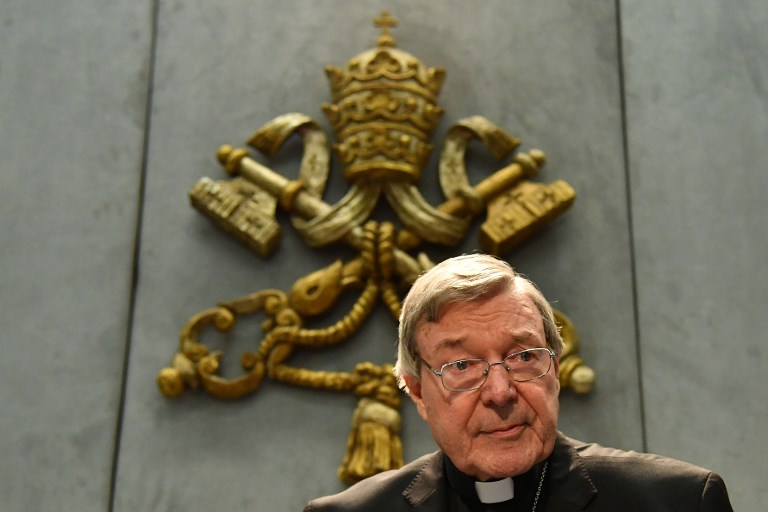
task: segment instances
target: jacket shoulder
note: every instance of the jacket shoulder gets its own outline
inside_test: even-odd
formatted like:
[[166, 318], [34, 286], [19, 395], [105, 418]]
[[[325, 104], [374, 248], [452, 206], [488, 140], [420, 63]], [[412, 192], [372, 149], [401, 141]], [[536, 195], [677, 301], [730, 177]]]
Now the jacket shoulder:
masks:
[[347, 489], [337, 494], [316, 499], [308, 503], [304, 508], [304, 512], [331, 512], [335, 511], [356, 512], [378, 511], [385, 510], [393, 512], [411, 510], [413, 497], [408, 495], [415, 482], [427, 472], [430, 479], [442, 466], [442, 457], [441, 452], [436, 452], [421, 457], [397, 470], [386, 471], [367, 478], [353, 485]]
[[700, 479], [706, 479], [712, 472], [704, 468], [686, 462], [660, 455], [606, 447], [595, 443], [585, 443], [571, 439], [567, 439], [590, 473], [604, 471], [619, 475], [626, 474], [634, 479], [641, 478], [645, 475], [649, 478], [667, 479], [677, 476]]
[[647, 510], [709, 510], [726, 511], [731, 509], [725, 484], [719, 475], [707, 469], [682, 461], [660, 455], [615, 449], [592, 443], [584, 443], [563, 436], [561, 440], [573, 449], [576, 457], [597, 490], [597, 501], [646, 503], [650, 506]]

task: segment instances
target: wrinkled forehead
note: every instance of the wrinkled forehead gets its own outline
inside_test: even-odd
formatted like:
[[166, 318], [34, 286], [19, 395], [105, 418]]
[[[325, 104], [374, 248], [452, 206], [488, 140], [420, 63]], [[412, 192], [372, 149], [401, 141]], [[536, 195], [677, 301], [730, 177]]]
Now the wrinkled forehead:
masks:
[[509, 321], [506, 328], [509, 332], [510, 337], [523, 338], [540, 337], [544, 336], [544, 323], [541, 315], [533, 300], [521, 291], [509, 288], [492, 293], [488, 293], [472, 299], [446, 301], [425, 312], [415, 326], [415, 339], [417, 343], [423, 333], [441, 322], [447, 314], [452, 314], [460, 309], [459, 316], [451, 320], [461, 322], [462, 316], [468, 314], [470, 318], [474, 306], [480, 308], [501, 297], [502, 301], [494, 301], [499, 303], [496, 318], [508, 316]]
[[424, 321], [433, 322], [439, 321], [446, 311], [457, 304], [472, 303], [480, 303], [494, 298], [503, 294], [511, 294], [515, 296], [522, 296], [523, 295], [514, 282], [501, 281], [484, 288], [471, 288], [465, 289], [458, 293], [454, 293], [450, 290], [440, 294], [435, 295], [432, 300], [417, 323]]
[[524, 293], [523, 289], [517, 286], [513, 283], [498, 283], [498, 285], [484, 292], [468, 297], [438, 297], [433, 303], [431, 308], [428, 308], [417, 323], [428, 322], [438, 322], [447, 312], [460, 305], [480, 305], [497, 297], [506, 296], [510, 297], [515, 304], [514, 308], [520, 307], [536, 309], [535, 305], [531, 299]]

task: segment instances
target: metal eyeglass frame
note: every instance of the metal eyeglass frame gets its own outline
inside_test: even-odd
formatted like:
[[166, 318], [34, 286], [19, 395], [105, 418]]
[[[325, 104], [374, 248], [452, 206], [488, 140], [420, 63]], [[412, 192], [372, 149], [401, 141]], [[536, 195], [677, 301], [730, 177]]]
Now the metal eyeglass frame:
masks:
[[[543, 347], [536, 347], [515, 352], [510, 354], [500, 361], [494, 362], [489, 362], [481, 358], [468, 358], [449, 362], [442, 365], [439, 371], [434, 369], [428, 362], [418, 355], [419, 360], [436, 376], [440, 379], [444, 388], [449, 391], [472, 391], [478, 389], [484, 385], [487, 380], [491, 367], [497, 365], [503, 365], [509, 376], [516, 382], [527, 382], [539, 379], [548, 374], [552, 367], [552, 363], [556, 355], [551, 349]], [[443, 378], [443, 373], [445, 368], [464, 361], [469, 362], [484, 362], [487, 366], [483, 373], [484, 379], [475, 387], [454, 389], [447, 386]], [[507, 364], [507, 360], [512, 357], [532, 351], [545, 351], [549, 353], [550, 359], [549, 365], [546, 371], [536, 377], [525, 379], [517, 379]]]

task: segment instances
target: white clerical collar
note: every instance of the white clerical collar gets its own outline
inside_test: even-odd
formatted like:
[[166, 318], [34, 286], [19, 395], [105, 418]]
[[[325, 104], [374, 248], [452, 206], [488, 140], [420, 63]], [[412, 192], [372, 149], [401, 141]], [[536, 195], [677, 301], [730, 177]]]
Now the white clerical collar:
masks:
[[475, 481], [475, 488], [479, 499], [482, 503], [489, 504], [497, 503], [511, 500], [514, 496], [514, 482], [512, 478], [507, 478], [497, 481], [485, 482]]

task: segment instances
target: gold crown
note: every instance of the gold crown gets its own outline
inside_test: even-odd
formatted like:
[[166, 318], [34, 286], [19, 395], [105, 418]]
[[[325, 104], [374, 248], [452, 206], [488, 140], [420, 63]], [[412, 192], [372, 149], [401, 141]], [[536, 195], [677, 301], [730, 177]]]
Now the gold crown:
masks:
[[437, 97], [446, 75], [442, 68], [427, 68], [414, 56], [396, 48], [394, 39], [389, 33], [389, 28], [398, 22], [385, 11], [373, 23], [383, 29], [376, 48], [361, 53], [350, 60], [346, 70], [327, 65], [325, 70], [330, 82], [334, 103], [323, 103], [323, 109], [331, 124], [338, 143], [333, 146], [341, 158], [347, 180], [354, 181], [363, 177], [367, 180], [396, 178], [416, 181], [433, 147], [429, 142], [433, 131], [444, 112], [437, 104]]

